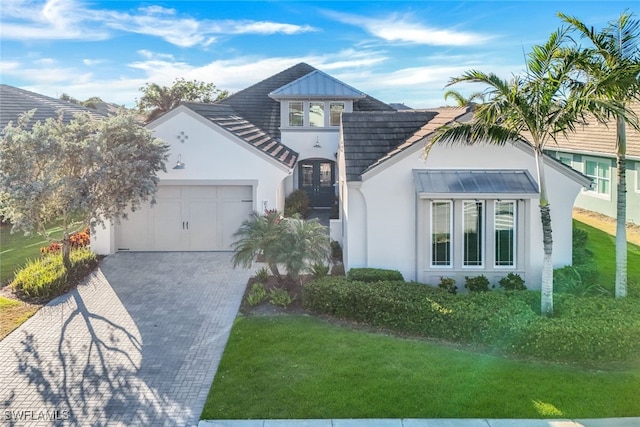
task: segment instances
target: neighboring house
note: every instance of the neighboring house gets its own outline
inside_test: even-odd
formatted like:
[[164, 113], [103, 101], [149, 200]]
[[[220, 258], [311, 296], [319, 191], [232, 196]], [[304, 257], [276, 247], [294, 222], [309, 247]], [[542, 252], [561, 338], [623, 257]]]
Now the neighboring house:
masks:
[[29, 124], [29, 127], [38, 121], [43, 121], [49, 118], [58, 118], [61, 113], [66, 124], [78, 113], [88, 112], [96, 117], [103, 117], [104, 115], [94, 110], [69, 102], [36, 93], [4, 84], [0, 84], [0, 131], [6, 127], [9, 122], [16, 123], [19, 116], [31, 110], [36, 110]]
[[[592, 178], [593, 186], [589, 189], [585, 189], [578, 195], [575, 206], [600, 213], [615, 218], [617, 214], [617, 176], [616, 153], [616, 125], [614, 121], [606, 125], [593, 120], [577, 128], [575, 133], [569, 134], [567, 138], [562, 137], [558, 139], [557, 144], [548, 144], [547, 153], [564, 163]], [[640, 132], [626, 125], [627, 141], [626, 181], [627, 187], [627, 221], [636, 224], [640, 224]], [[640, 115], [640, 105], [636, 104], [634, 108], [635, 113]]]
[[[536, 163], [531, 146], [520, 142], [503, 146], [487, 145], [463, 146], [436, 145], [425, 158], [424, 148], [437, 128], [456, 119], [462, 121], [468, 119], [470, 115], [465, 108], [443, 108], [431, 111], [421, 110], [374, 113], [344, 113], [342, 119], [342, 136], [338, 160], [341, 201], [341, 218], [343, 251], [346, 268], [371, 267], [399, 269], [406, 279], [437, 285], [442, 277], [453, 277], [461, 287], [465, 277], [485, 274], [493, 284], [510, 272], [518, 273], [525, 279], [529, 288], [539, 288], [543, 256]], [[553, 234], [553, 264], [557, 267], [572, 263], [572, 236], [571, 215], [574, 200], [580, 189], [591, 184], [588, 178], [550, 158], [546, 158], [545, 169], [551, 207]]]
[[[464, 120], [471, 116], [464, 108], [445, 108], [437, 110], [397, 110], [302, 62], [212, 105], [186, 102], [146, 126], [171, 147], [168, 171], [161, 174], [156, 204], [130, 214], [128, 220], [93, 235], [92, 250], [105, 255], [120, 250], [154, 251], [187, 250], [230, 250], [233, 234], [252, 211], [283, 209], [285, 197], [297, 188], [308, 192], [313, 208], [332, 208], [339, 193], [340, 218], [331, 220], [331, 237], [343, 244], [346, 267], [377, 267], [399, 269], [406, 278], [436, 284], [442, 276], [455, 277], [463, 284], [464, 276], [484, 274], [494, 282], [511, 271], [521, 274], [532, 289], [538, 286], [543, 255], [535, 161], [531, 148], [521, 143], [506, 146], [434, 147], [425, 161], [424, 147], [434, 129], [455, 119]], [[547, 176], [549, 181], [554, 231], [554, 266], [571, 264], [571, 212], [576, 194], [591, 181], [577, 172], [548, 157]]]

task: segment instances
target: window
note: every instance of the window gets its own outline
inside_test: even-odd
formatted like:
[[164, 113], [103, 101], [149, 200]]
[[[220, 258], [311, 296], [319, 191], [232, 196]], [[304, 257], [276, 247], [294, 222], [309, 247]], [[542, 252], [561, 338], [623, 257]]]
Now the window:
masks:
[[431, 265], [441, 267], [451, 267], [451, 248], [452, 226], [452, 202], [448, 201], [435, 201], [431, 203], [431, 238], [432, 248]]
[[570, 154], [557, 153], [557, 159], [563, 163], [564, 164], [570, 166], [572, 166], [573, 156]]
[[483, 266], [483, 202], [479, 201], [465, 201], [463, 204], [463, 223], [464, 243], [463, 266]]
[[325, 125], [324, 102], [311, 102], [309, 105], [309, 125], [312, 127], [324, 127]]
[[303, 101], [290, 101], [289, 104], [289, 126], [303, 126], [304, 122], [304, 116]]
[[495, 266], [500, 267], [515, 267], [515, 228], [516, 208], [515, 201], [495, 201], [494, 225], [495, 233]]
[[585, 174], [592, 179], [593, 182], [592, 191], [598, 194], [606, 195], [610, 195], [610, 181], [609, 162], [603, 162], [595, 160], [585, 160]]
[[331, 103], [330, 104], [330, 125], [333, 126], [339, 126], [340, 124], [340, 120], [341, 114], [344, 110], [346, 105], [342, 102], [333, 102]]

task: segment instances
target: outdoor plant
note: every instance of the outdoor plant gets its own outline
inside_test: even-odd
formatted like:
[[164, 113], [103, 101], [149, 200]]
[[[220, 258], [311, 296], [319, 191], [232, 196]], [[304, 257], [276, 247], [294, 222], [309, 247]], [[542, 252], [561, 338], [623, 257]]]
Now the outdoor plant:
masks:
[[578, 296], [599, 296], [609, 295], [608, 291], [601, 286], [593, 282], [588, 282], [584, 280], [578, 268], [573, 266], [566, 266], [555, 270], [554, 271], [554, 280], [556, 283], [556, 291], [559, 293], [566, 293]]
[[244, 222], [238, 231], [233, 235], [239, 238], [232, 245], [235, 250], [233, 258], [234, 266], [241, 265], [248, 267], [261, 255], [271, 271], [278, 279], [282, 279], [279, 269], [279, 265], [283, 265], [286, 269], [288, 279], [298, 280], [300, 272], [307, 269], [313, 264], [327, 261], [329, 257], [329, 240], [327, 230], [316, 219], [307, 221], [297, 216], [289, 218], [283, 217], [278, 211], [270, 211], [262, 215], [254, 212], [250, 218]]
[[482, 275], [471, 277], [465, 277], [465, 288], [472, 292], [484, 292], [489, 291], [489, 281], [486, 276]]
[[269, 276], [269, 271], [264, 267], [263, 267], [256, 271], [255, 276], [256, 280], [260, 281], [258, 282], [263, 282], [267, 280]]
[[404, 278], [399, 271], [395, 270], [372, 268], [351, 268], [347, 274], [348, 280], [367, 282], [390, 281], [404, 281]]
[[329, 272], [329, 266], [323, 263], [315, 263], [311, 266], [310, 270], [312, 275], [314, 279], [318, 279], [327, 276]]
[[246, 299], [248, 304], [252, 306], [256, 306], [266, 300], [267, 296], [267, 293], [262, 283], [254, 283], [249, 292]]
[[438, 286], [438, 288], [452, 294], [456, 294], [457, 293], [457, 289], [456, 282], [454, 278], [445, 277], [441, 277]]
[[269, 300], [273, 305], [277, 305], [282, 307], [286, 307], [291, 304], [292, 300], [291, 296], [289, 294], [286, 290], [279, 288], [269, 290]]
[[291, 217], [298, 213], [303, 219], [307, 217], [309, 209], [309, 199], [306, 191], [302, 190], [295, 190], [285, 198], [285, 206], [284, 215], [287, 217]]
[[25, 297], [35, 299], [49, 299], [62, 294], [68, 289], [72, 281], [81, 277], [93, 270], [97, 264], [97, 257], [87, 248], [73, 249], [70, 254], [70, 268], [65, 268], [61, 252], [46, 255], [41, 258], [28, 261], [24, 267], [18, 271], [11, 285], [16, 293]]
[[525, 282], [519, 274], [514, 273], [510, 272], [507, 276], [500, 279], [498, 283], [501, 288], [505, 290], [526, 290]]

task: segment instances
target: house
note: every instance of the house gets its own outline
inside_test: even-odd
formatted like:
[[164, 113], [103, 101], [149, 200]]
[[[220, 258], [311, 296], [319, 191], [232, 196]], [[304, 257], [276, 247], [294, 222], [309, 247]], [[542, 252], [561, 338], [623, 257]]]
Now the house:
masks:
[[70, 102], [50, 97], [5, 84], [0, 84], [0, 130], [4, 129], [10, 122], [16, 123], [18, 119], [22, 114], [35, 109], [34, 114], [29, 124], [29, 127], [38, 121], [43, 121], [49, 118], [58, 118], [61, 113], [63, 120], [67, 124], [77, 114], [87, 112], [98, 118], [104, 116], [104, 114]]
[[[583, 189], [577, 197], [575, 206], [581, 208], [597, 212], [613, 218], [617, 217], [617, 175], [616, 152], [616, 126], [615, 121], [607, 124], [600, 123], [594, 119], [577, 128], [575, 133], [570, 134], [566, 137], [559, 137], [556, 144], [548, 144], [547, 153], [564, 163], [592, 178], [594, 184], [591, 188]], [[626, 130], [627, 144], [626, 163], [627, 207], [626, 218], [628, 222], [640, 224], [640, 132], [627, 125]], [[634, 104], [633, 108], [636, 114], [640, 114], [640, 104]]]
[[[314, 208], [329, 209], [338, 201], [341, 218], [331, 220], [331, 237], [343, 244], [345, 267], [375, 267], [399, 269], [406, 278], [436, 284], [442, 276], [462, 278], [466, 275], [484, 274], [494, 281], [510, 272], [520, 273], [532, 288], [541, 281], [542, 245], [535, 158], [529, 145], [518, 143], [506, 146], [434, 147], [425, 160], [424, 148], [434, 130], [453, 120], [466, 120], [470, 115], [466, 109], [398, 110], [302, 62], [214, 104], [185, 102], [147, 126], [170, 146], [170, 163], [167, 172], [161, 174], [156, 204], [131, 213], [128, 219], [93, 234], [92, 249], [103, 255], [123, 250], [142, 251], [172, 251], [229, 250], [235, 232], [252, 211], [283, 210], [285, 197], [297, 188], [306, 191]], [[587, 177], [549, 157], [547, 165], [554, 229], [554, 265], [571, 264], [571, 212], [576, 194], [591, 182]]]

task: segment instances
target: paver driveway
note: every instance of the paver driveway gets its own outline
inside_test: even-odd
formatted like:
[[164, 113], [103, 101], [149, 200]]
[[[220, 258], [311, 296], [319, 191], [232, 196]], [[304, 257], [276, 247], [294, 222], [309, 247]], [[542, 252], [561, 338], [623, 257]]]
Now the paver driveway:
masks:
[[53, 301], [6, 338], [0, 342], [0, 425], [68, 425], [89, 426], [112, 425], [196, 425], [238, 309], [250, 270], [231, 269], [231, 253], [118, 253], [103, 260], [99, 269], [78, 289]]

